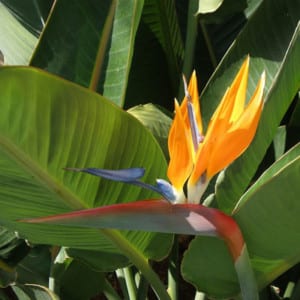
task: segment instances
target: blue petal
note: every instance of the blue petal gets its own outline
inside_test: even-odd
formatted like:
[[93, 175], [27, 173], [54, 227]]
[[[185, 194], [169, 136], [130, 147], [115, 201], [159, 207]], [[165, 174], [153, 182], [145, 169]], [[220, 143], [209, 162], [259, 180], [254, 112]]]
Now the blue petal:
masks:
[[175, 195], [173, 186], [167, 181], [163, 179], [157, 179], [156, 182], [156, 186], [158, 191], [160, 191], [159, 193], [164, 196], [164, 198], [172, 202], [176, 200], [176, 195]]
[[139, 179], [144, 176], [145, 172], [145, 168], [132, 168], [116, 170], [112, 170], [95, 168], [65, 168], [65, 170], [79, 172], [83, 172], [100, 177], [114, 181], [126, 183], [141, 187], [155, 192], [163, 196], [167, 200], [173, 202], [176, 198], [172, 185], [168, 182], [162, 179], [157, 179], [156, 185], [152, 185], [141, 181]]
[[198, 149], [198, 147], [201, 142], [203, 142], [203, 137], [200, 132], [198, 126], [196, 119], [196, 117], [190, 93], [189, 94], [187, 83], [185, 78], [183, 75], [183, 81], [184, 85], [185, 95], [188, 101], [187, 100], [188, 115], [190, 126], [192, 135], [192, 139], [195, 153]]
[[192, 137], [195, 153], [198, 149], [199, 144], [203, 141], [203, 138], [199, 131], [198, 125], [197, 125], [195, 113], [193, 105], [190, 101], [188, 101], [187, 106], [188, 110], [188, 114]]
[[130, 183], [139, 179], [143, 177], [145, 173], [145, 169], [143, 168], [132, 168], [116, 170], [101, 169], [95, 168], [65, 168], [65, 170], [80, 172], [84, 172], [87, 173], [107, 179], [120, 182], [126, 182]]

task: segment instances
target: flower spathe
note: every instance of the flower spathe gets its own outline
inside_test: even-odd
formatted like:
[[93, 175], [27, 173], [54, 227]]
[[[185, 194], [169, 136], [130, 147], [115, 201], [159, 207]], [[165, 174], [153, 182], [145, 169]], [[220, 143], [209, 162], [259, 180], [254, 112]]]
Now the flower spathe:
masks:
[[[175, 202], [180, 203], [186, 202], [191, 203], [198, 203], [212, 177], [226, 167], [243, 153], [247, 148], [253, 139], [258, 125], [263, 106], [263, 92], [265, 80], [265, 74], [263, 73], [251, 98], [247, 105], [245, 106], [249, 66], [249, 56], [243, 63], [231, 86], [226, 91], [219, 105], [213, 115], [210, 121], [205, 135], [204, 136], [201, 118], [197, 85], [197, 80], [195, 72], [192, 75], [188, 86], [186, 89], [186, 95], [181, 105], [175, 101], [175, 117], [171, 127], [168, 142], [170, 157], [170, 161], [168, 169], [168, 177], [174, 188], [176, 197]], [[188, 195], [187, 200], [184, 195], [183, 188], [186, 182]]]

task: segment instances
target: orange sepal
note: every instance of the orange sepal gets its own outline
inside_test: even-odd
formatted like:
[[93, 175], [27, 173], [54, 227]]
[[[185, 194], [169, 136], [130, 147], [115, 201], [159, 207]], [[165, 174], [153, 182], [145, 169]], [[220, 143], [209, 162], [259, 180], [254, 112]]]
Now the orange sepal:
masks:
[[175, 110], [176, 114], [171, 127], [168, 140], [168, 144], [170, 157], [170, 160], [167, 173], [168, 177], [172, 184], [176, 189], [182, 189], [186, 180], [189, 176], [193, 167], [191, 149], [191, 143], [188, 137], [188, 130], [184, 121], [178, 102], [175, 99]]

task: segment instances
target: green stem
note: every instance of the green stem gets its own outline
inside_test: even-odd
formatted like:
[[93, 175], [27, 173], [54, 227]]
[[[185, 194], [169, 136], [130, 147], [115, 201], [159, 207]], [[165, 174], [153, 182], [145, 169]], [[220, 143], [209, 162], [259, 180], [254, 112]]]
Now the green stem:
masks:
[[125, 278], [125, 280], [130, 300], [136, 300], [136, 294], [137, 290], [134, 279], [133, 280], [132, 271], [130, 268], [131, 267], [127, 267], [123, 269]]
[[236, 270], [240, 285], [242, 299], [245, 300], [258, 300], [259, 298], [257, 285], [254, 273], [251, 265], [249, 256], [246, 245], [244, 245], [243, 249], [240, 256], [238, 257], [234, 263], [234, 265]]
[[137, 296], [137, 300], [143, 300], [147, 299], [147, 297], [148, 289], [149, 285], [147, 281], [143, 275], [139, 273], [135, 274], [139, 276], [137, 284], [138, 285]]
[[65, 259], [65, 251], [63, 247], [52, 246], [50, 249], [51, 257], [51, 262], [49, 279], [48, 286], [49, 290], [57, 294], [61, 293], [60, 292], [60, 288], [58, 283], [57, 285], [57, 280], [60, 281], [62, 272], [62, 266]]
[[169, 261], [168, 278], [168, 291], [172, 300], [177, 300], [178, 286], [177, 287], [178, 279], [178, 236], [176, 235], [175, 234], [173, 246], [169, 257]]
[[121, 300], [120, 296], [119, 296], [115, 290], [107, 280], [105, 279], [102, 283], [103, 293], [106, 297], [108, 299]]
[[106, 235], [122, 252], [126, 256], [130, 259], [133, 264], [140, 270], [152, 287], [157, 296], [161, 300], [170, 300], [170, 297], [166, 290], [166, 288], [157, 275], [150, 266], [147, 259], [143, 256], [139, 250], [138, 250], [123, 237], [120, 232], [116, 230], [108, 229], [101, 229], [102, 233]]
[[115, 272], [118, 279], [119, 284], [122, 291], [124, 300], [129, 300], [129, 296], [126, 284], [124, 272], [124, 269], [117, 269]]

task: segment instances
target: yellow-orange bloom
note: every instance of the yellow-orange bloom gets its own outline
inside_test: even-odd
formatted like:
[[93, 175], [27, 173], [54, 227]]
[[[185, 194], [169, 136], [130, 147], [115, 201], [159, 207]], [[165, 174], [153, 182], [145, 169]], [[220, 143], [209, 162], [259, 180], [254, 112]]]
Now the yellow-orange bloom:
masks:
[[257, 85], [255, 92], [245, 107], [249, 65], [249, 57], [247, 57], [241, 67], [232, 84], [227, 90], [209, 123], [205, 137], [202, 131], [202, 124], [200, 110], [196, 76], [194, 71], [188, 87], [186, 91], [186, 96], [181, 105], [175, 101], [175, 117], [171, 127], [168, 142], [170, 157], [170, 161], [168, 169], [168, 176], [172, 184], [178, 195], [177, 203], [186, 201], [183, 191], [184, 184], [188, 181], [188, 202], [193, 203], [198, 203], [210, 179], [217, 173], [227, 166], [244, 152], [251, 142], [255, 134], [259, 121], [263, 105], [262, 99], [265, 80], [264, 72]]

